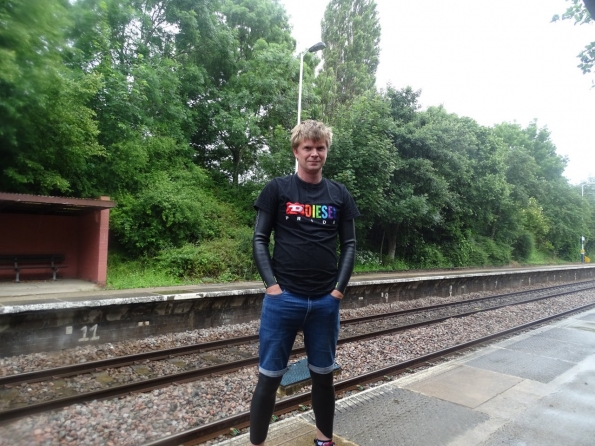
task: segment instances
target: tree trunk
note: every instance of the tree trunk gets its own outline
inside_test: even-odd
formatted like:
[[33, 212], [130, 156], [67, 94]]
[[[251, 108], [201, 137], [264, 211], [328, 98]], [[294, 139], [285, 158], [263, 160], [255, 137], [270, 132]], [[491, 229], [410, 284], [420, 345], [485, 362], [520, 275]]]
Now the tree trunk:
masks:
[[396, 249], [397, 241], [400, 225], [401, 224], [392, 224], [387, 227], [388, 237], [388, 252], [387, 254], [390, 260], [393, 261], [396, 255]]
[[233, 170], [232, 174], [232, 178], [233, 186], [237, 187], [239, 183], [239, 173], [241, 157], [241, 149], [231, 149], [232, 153]]

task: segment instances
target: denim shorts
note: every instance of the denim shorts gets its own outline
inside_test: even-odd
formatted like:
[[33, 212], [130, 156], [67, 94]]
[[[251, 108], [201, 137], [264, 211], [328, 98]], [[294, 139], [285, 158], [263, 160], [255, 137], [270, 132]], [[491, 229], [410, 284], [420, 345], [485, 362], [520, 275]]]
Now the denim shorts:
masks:
[[259, 372], [267, 376], [274, 377], [282, 376], [286, 372], [291, 351], [297, 334], [299, 330], [303, 331], [309, 369], [317, 373], [325, 374], [332, 372], [334, 363], [339, 330], [339, 316], [340, 300], [330, 294], [319, 296], [303, 296], [284, 291], [280, 294], [274, 295], [265, 294], [262, 310], [259, 334], [260, 341], [259, 348]]

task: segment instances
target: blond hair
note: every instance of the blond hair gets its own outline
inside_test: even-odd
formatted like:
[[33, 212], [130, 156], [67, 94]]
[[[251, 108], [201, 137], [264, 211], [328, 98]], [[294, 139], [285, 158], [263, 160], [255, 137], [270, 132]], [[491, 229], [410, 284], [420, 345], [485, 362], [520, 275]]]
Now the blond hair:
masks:
[[333, 134], [331, 128], [325, 126], [322, 122], [314, 120], [306, 120], [295, 126], [292, 130], [290, 138], [292, 149], [296, 149], [303, 140], [311, 140], [317, 142], [323, 141], [326, 145], [327, 149], [331, 147]]

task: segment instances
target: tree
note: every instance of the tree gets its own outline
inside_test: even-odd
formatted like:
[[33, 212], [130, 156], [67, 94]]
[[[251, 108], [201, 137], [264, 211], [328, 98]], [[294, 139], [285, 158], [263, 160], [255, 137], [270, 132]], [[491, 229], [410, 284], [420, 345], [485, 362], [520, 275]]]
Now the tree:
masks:
[[393, 158], [396, 165], [390, 176], [390, 185], [385, 191], [385, 206], [377, 215], [376, 226], [381, 229], [382, 235], [380, 250], [382, 253], [385, 236], [388, 244], [387, 255], [390, 260], [395, 259], [397, 247], [400, 240], [402, 246], [409, 244], [408, 234], [426, 225], [432, 227], [440, 222], [442, 209], [448, 196], [448, 185], [438, 176], [431, 160], [409, 145], [412, 134], [415, 130], [414, 122], [418, 117], [419, 106], [418, 101], [421, 91], [413, 91], [410, 86], [397, 91], [389, 86], [384, 94], [389, 104], [389, 113], [395, 124], [391, 133]]
[[324, 105], [324, 118], [331, 123], [339, 104], [347, 104], [360, 95], [375, 88], [375, 76], [379, 61], [379, 47], [381, 30], [374, 0], [331, 0], [327, 6], [322, 23], [322, 38], [327, 47], [323, 50], [324, 68], [321, 77], [321, 85], [325, 86], [321, 91], [327, 95], [321, 98]]
[[206, 94], [200, 98], [190, 98], [196, 113], [196, 132], [192, 138], [199, 162], [210, 168], [218, 168], [229, 177], [234, 185], [238, 186], [241, 175], [253, 173], [258, 152], [266, 147], [265, 135], [270, 135], [278, 124], [286, 124], [286, 119], [280, 111], [288, 109], [288, 100], [295, 104], [298, 65], [292, 53], [295, 45], [290, 33], [290, 26], [285, 11], [276, 0], [228, 0], [222, 3], [221, 13], [225, 18], [224, 23], [229, 29], [232, 40], [229, 48], [230, 56], [226, 61], [230, 68], [219, 79], [211, 79], [207, 86]]
[[143, 176], [149, 172], [183, 166], [192, 161], [192, 151], [188, 143], [191, 131], [188, 108], [181, 92], [180, 63], [175, 59], [176, 51], [174, 46], [176, 31], [175, 23], [169, 22], [167, 12], [174, 2], [147, 0], [80, 0], [73, 4], [73, 25], [70, 35], [76, 51], [70, 63], [77, 66], [79, 70], [97, 75], [101, 80], [101, 88], [89, 103], [96, 113], [99, 131], [98, 141], [105, 149], [106, 157], [93, 162], [93, 175], [99, 188], [117, 199], [119, 192], [137, 192], [145, 184]]
[[354, 198], [362, 215], [357, 222], [361, 228], [368, 229], [374, 221], [374, 217], [382, 213], [386, 205], [386, 190], [396, 165], [390, 134], [394, 125], [390, 117], [387, 101], [374, 91], [357, 97], [351, 106], [342, 107], [338, 112], [334, 132], [334, 140], [325, 169], [325, 176], [345, 184]]
[[524, 228], [532, 233], [538, 248], [569, 259], [575, 258], [577, 241], [581, 235], [590, 234], [592, 216], [584, 200], [581, 199], [579, 191], [569, 185], [567, 179], [562, 176], [567, 160], [556, 153], [556, 148], [550, 139], [550, 134], [547, 128], [539, 128], [536, 122], [532, 122], [524, 129], [519, 124], [503, 123], [494, 127], [495, 133], [503, 142], [506, 147], [507, 180], [512, 188], [512, 195]]
[[69, 25], [69, 5], [68, 1], [54, 0], [32, 2], [18, 0], [4, 3], [0, 6], [0, 128], [0, 189], [7, 191], [43, 194], [57, 194], [75, 196], [93, 196], [97, 192], [88, 176], [88, 161], [103, 154], [103, 149], [97, 142], [97, 129], [93, 111], [86, 105], [99, 87], [98, 77], [67, 68], [64, 62], [73, 49], [67, 44], [66, 35]]
[[[574, 20], [575, 24], [586, 24], [593, 23], [593, 16], [595, 16], [595, 0], [566, 0], [572, 3], [561, 16], [557, 14], [553, 16], [552, 21], [553, 22], [560, 20]], [[591, 73], [594, 65], [595, 65], [595, 41], [593, 41], [585, 46], [585, 47], [578, 55], [580, 62], [578, 66], [584, 74]]]
[[[419, 113], [417, 101], [420, 93], [408, 88], [399, 91], [389, 88], [387, 94], [391, 104], [391, 114], [397, 125], [393, 138], [399, 160], [392, 178], [386, 214], [378, 219], [377, 225], [388, 238], [389, 258], [394, 258], [398, 249], [401, 256], [421, 265], [428, 263], [428, 256], [444, 256], [444, 262], [451, 265], [469, 265], [474, 239], [488, 240], [492, 244], [503, 246], [509, 242], [515, 226], [508, 185], [505, 178], [504, 147], [492, 133], [491, 129], [479, 126], [474, 120], [447, 113], [442, 107], [432, 107]], [[499, 253], [497, 261], [505, 261], [506, 256]]]

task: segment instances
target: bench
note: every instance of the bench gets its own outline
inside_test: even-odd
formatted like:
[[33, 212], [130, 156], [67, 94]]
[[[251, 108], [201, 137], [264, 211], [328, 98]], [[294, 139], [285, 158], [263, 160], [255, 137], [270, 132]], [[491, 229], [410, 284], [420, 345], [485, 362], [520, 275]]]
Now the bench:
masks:
[[51, 269], [54, 281], [56, 280], [56, 276], [58, 269], [67, 267], [64, 264], [65, 256], [62, 254], [25, 254], [21, 255], [15, 254], [0, 254], [0, 270], [13, 270], [16, 274], [16, 283], [20, 283], [20, 271], [24, 269]]

